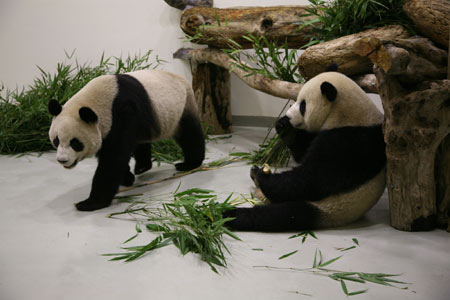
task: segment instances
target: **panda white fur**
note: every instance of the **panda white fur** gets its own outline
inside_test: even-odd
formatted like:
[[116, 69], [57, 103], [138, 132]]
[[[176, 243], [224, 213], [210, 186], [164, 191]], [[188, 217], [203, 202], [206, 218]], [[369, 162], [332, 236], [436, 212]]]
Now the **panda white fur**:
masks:
[[90, 211], [109, 206], [120, 185], [131, 186], [134, 182], [134, 175], [130, 172], [129, 161], [132, 154], [135, 159], [135, 174], [141, 174], [152, 167], [150, 142], [173, 136], [183, 150], [184, 162], [175, 165], [177, 170], [189, 170], [200, 166], [204, 158], [205, 142], [192, 89], [189, 83], [181, 77], [171, 73], [155, 70], [143, 70], [124, 74], [101, 76], [92, 80], [68, 101], [63, 107], [55, 100], [50, 101], [48, 107], [50, 114], [54, 115], [49, 132], [49, 136], [53, 146], [57, 149], [56, 158], [65, 168], [73, 168], [77, 163], [85, 158], [97, 154], [98, 164], [93, 180], [89, 198], [76, 204], [77, 210]]
[[381, 124], [383, 120], [382, 114], [359, 86], [346, 76], [336, 72], [325, 72], [309, 80], [300, 91], [296, 102], [276, 124], [276, 130], [289, 148], [295, 160], [300, 165], [288, 171], [276, 174], [266, 174], [259, 168], [254, 166], [251, 171], [251, 177], [271, 204], [247, 208], [240, 208], [227, 212], [224, 216], [237, 218], [227, 224], [231, 229], [254, 231], [282, 231], [334, 227], [350, 223], [362, 217], [380, 198], [385, 188], [385, 167], [386, 163], [385, 148]]

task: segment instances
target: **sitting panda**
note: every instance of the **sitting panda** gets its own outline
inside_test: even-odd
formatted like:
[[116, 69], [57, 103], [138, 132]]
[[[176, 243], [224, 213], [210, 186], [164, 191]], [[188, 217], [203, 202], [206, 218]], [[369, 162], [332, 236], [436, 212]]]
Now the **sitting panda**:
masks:
[[276, 124], [276, 131], [290, 150], [294, 159], [300, 165], [285, 172], [271, 174], [256, 166], [251, 169], [250, 175], [270, 204], [247, 208], [239, 208], [226, 212], [224, 217], [236, 217], [227, 223], [230, 229], [252, 231], [284, 231], [305, 229], [330, 228], [350, 223], [360, 218], [378, 201], [385, 189], [385, 167], [386, 163], [385, 146], [382, 130], [383, 115], [360, 87], [344, 75], [331, 70], [318, 75], [307, 82], [300, 91], [296, 102]]
[[85, 158], [97, 154], [98, 164], [93, 180], [90, 194], [87, 199], [76, 204], [77, 209], [81, 211], [92, 211], [109, 206], [120, 185], [131, 186], [134, 182], [134, 176], [130, 171], [129, 164], [130, 156], [134, 156], [136, 162], [134, 170], [134, 174], [140, 174], [152, 168], [151, 151], [151, 141], [173, 136], [182, 149], [185, 161], [175, 165], [176, 169], [182, 171], [193, 169], [201, 165], [205, 155], [205, 142], [192, 89], [189, 83], [181, 77], [167, 72], [155, 70], [142, 70], [125, 74], [100, 76], [92, 80], [76, 94], [63, 107], [55, 100], [49, 100], [48, 109], [53, 118], [49, 132], [50, 141], [57, 150], [56, 159], [60, 164], [69, 169]]

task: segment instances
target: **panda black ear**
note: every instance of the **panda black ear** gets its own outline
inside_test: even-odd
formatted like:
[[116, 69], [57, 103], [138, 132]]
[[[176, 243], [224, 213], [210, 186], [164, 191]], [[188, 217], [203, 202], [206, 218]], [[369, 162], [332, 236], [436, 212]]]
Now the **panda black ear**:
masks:
[[325, 71], [326, 72], [334, 72], [338, 71], [338, 65], [336, 63], [332, 62], [332, 63], [328, 65]]
[[51, 115], [56, 116], [62, 111], [62, 107], [57, 100], [53, 99], [51, 99], [48, 104], [48, 110]]
[[79, 111], [80, 118], [87, 123], [93, 123], [97, 122], [98, 118], [96, 113], [91, 109], [88, 107], [81, 107]]
[[337, 89], [330, 83], [325, 81], [325, 82], [322, 83], [320, 88], [323, 95], [331, 102], [335, 101], [337, 96]]

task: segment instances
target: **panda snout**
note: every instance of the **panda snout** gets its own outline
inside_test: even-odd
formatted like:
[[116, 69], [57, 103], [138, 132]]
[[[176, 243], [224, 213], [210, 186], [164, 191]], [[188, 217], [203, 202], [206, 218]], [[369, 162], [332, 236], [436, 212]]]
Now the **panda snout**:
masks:
[[68, 159], [61, 158], [57, 158], [57, 160], [59, 163], [64, 165], [65, 164], [68, 162]]

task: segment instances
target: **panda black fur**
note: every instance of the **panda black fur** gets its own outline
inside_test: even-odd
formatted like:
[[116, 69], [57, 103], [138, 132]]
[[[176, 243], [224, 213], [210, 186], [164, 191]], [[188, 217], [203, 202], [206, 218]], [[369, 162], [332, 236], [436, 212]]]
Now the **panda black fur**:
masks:
[[346, 76], [336, 72], [325, 72], [308, 81], [300, 91], [296, 102], [276, 124], [277, 131], [290, 150], [294, 159], [300, 165], [288, 171], [276, 174], [266, 174], [258, 167], [254, 166], [251, 171], [251, 177], [271, 204], [250, 208], [240, 208], [227, 212], [224, 216], [237, 218], [226, 224], [232, 229], [252, 231], [283, 231], [334, 227], [350, 223], [362, 217], [380, 198], [385, 188], [385, 146], [381, 125], [383, 118], [382, 114], [359, 86]]
[[54, 116], [49, 133], [50, 140], [57, 150], [57, 159], [65, 168], [72, 168], [82, 159], [97, 154], [98, 164], [93, 180], [90, 195], [87, 199], [76, 204], [77, 210], [90, 211], [109, 206], [120, 185], [131, 186], [134, 182], [134, 175], [130, 172], [129, 161], [132, 154], [135, 159], [135, 174], [140, 174], [152, 168], [151, 153], [151, 141], [173, 137], [183, 150], [184, 162], [176, 164], [176, 169], [184, 171], [200, 166], [205, 156], [205, 142], [192, 89], [189, 83], [181, 77], [171, 73], [155, 70], [143, 70], [124, 74], [99, 76], [91, 81], [68, 101], [62, 108], [56, 100], [49, 101], [49, 112]]

